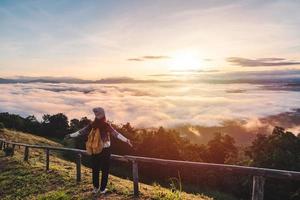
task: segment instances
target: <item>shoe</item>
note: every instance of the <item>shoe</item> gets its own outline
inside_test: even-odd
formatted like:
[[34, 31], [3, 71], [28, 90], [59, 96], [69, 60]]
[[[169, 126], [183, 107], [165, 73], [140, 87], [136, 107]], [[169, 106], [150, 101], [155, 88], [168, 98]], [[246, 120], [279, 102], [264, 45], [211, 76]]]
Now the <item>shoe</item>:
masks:
[[100, 190], [101, 195], [102, 194], [104, 194], [109, 190], [105, 189], [104, 190]]
[[92, 192], [94, 194], [98, 193], [100, 189], [101, 188], [94, 188]]

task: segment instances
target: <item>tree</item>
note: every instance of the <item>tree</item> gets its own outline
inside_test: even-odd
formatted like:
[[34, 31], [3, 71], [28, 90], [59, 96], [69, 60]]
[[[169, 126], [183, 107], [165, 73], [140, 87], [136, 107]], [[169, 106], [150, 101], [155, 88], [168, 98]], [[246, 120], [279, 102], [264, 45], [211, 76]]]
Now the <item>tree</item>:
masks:
[[79, 124], [79, 128], [82, 128], [86, 126], [92, 122], [91, 120], [86, 117], [82, 117], [80, 120]]
[[29, 115], [31, 116], [26, 117], [24, 121], [25, 121], [24, 131], [36, 134], [39, 134], [40, 130], [40, 124], [39, 122], [34, 115]]
[[208, 160], [209, 162], [218, 163], [227, 163], [232, 159], [236, 158], [237, 156], [238, 151], [236, 146], [235, 145], [235, 139], [228, 135], [224, 135], [224, 136], [220, 133], [215, 133], [215, 137], [211, 140], [208, 142], [207, 147]]
[[10, 114], [6, 112], [4, 113], [0, 113], [0, 121], [4, 124], [6, 128], [9, 128], [17, 130], [24, 130], [24, 126], [25, 122], [24, 118], [21, 117], [21, 116], [13, 114]]
[[180, 159], [180, 152], [181, 146], [179, 145], [180, 141], [180, 138], [176, 132], [173, 132], [169, 130], [165, 130], [162, 126], [158, 130], [150, 132], [143, 136], [140, 144], [138, 144], [137, 152], [141, 155], [153, 157], [163, 158], [170, 159]]
[[208, 159], [207, 158], [206, 154], [207, 150], [205, 145], [190, 144], [190, 142], [186, 141], [186, 143], [183, 147], [181, 158], [184, 160], [199, 162], [204, 162]]
[[69, 125], [67, 116], [62, 113], [57, 113], [59, 114], [51, 115], [44, 115], [43, 118], [42, 127], [43, 125], [43, 131], [45, 132], [46, 136], [53, 137], [63, 138], [67, 133], [68, 135]]
[[[299, 154], [300, 150], [300, 138], [290, 132], [286, 131], [281, 127], [275, 127], [271, 135], [267, 135], [259, 134], [252, 143], [252, 145], [246, 150], [246, 154], [251, 158], [252, 162], [252, 166], [279, 169], [287, 170], [300, 171], [300, 158]], [[296, 190], [300, 188], [300, 183], [289, 181], [284, 180], [278, 181], [274, 180], [270, 180], [266, 188], [266, 199], [272, 199], [276, 200], [283, 199], [292, 199], [292, 195], [296, 199], [300, 197]]]
[[279, 127], [275, 127], [271, 135], [265, 135], [259, 134], [253, 142], [251, 146], [247, 149], [246, 153], [252, 160], [252, 166], [262, 167], [300, 171], [300, 159], [299, 155], [300, 149], [300, 139], [291, 132], [286, 132], [283, 128]]
[[72, 119], [70, 122], [70, 132], [74, 132], [78, 130], [79, 128], [80, 130], [80, 121], [77, 119]]

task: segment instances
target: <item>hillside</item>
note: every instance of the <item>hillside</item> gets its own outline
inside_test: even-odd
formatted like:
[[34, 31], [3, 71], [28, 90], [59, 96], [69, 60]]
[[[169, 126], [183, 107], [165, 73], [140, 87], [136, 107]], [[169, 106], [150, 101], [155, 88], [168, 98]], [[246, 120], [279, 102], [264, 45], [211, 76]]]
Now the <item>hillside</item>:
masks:
[[[132, 192], [132, 183], [130, 180], [122, 179], [112, 175], [110, 175], [109, 186], [108, 184], [109, 193], [103, 196], [95, 196], [91, 194], [92, 189], [90, 169], [82, 166], [82, 182], [77, 185], [75, 178], [75, 164], [66, 160], [62, 159], [59, 153], [52, 152], [50, 159], [50, 171], [45, 172], [45, 153], [41, 150], [30, 149], [29, 163], [23, 162], [23, 148], [17, 148], [14, 157], [4, 157], [3, 151], [0, 151], [0, 199], [4, 200], [15, 199], [37, 199], [41, 200], [46, 199], [58, 199], [62, 200], [73, 199], [98, 199], [98, 197], [102, 199], [133, 199]], [[141, 194], [139, 199], [188, 199], [211, 200], [212, 198], [199, 194], [196, 195], [183, 192], [174, 192], [156, 185], [152, 185], [140, 184], [140, 190]], [[59, 144], [41, 137], [35, 136], [30, 134], [7, 130], [6, 129], [0, 133], [0, 137], [8, 140], [26, 143], [57, 146], [62, 146]], [[181, 198], [178, 197], [180, 194]]]

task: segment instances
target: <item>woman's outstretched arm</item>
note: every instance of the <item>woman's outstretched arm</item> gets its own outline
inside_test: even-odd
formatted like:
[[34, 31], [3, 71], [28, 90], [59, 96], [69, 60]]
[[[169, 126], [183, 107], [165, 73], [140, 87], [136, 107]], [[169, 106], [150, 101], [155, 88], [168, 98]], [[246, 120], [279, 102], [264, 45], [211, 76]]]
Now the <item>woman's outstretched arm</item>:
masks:
[[79, 136], [83, 136], [89, 134], [89, 131], [90, 133], [92, 127], [91, 126], [90, 124], [81, 129], [73, 133], [66, 135], [66, 138], [74, 138]]
[[110, 133], [115, 137], [120, 140], [128, 144], [128, 145], [132, 147], [133, 145], [132, 146], [131, 141], [124, 136], [113, 128], [109, 123], [109, 125]]

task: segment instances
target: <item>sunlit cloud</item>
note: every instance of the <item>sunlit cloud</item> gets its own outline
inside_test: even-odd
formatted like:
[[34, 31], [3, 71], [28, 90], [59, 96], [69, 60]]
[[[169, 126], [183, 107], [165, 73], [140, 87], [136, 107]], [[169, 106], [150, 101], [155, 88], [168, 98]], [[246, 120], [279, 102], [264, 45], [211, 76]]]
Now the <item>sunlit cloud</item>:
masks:
[[143, 61], [143, 59], [139, 58], [130, 58], [126, 60], [130, 61]]
[[220, 72], [220, 70], [212, 70], [214, 69], [210, 70], [195, 70], [189, 69], [191, 70], [171, 70], [171, 72], [182, 73], [186, 72], [197, 73], [207, 73]]
[[[277, 90], [264, 90], [260, 87], [256, 85], [244, 84], [227, 84], [216, 86], [209, 84], [201, 84], [185, 85], [173, 83], [139, 84], [117, 84], [113, 85], [97, 84], [70, 84], [33, 83], [29, 84], [1, 84], [0, 89], [2, 94], [0, 98], [1, 105], [0, 112], [9, 112], [21, 114], [23, 116], [34, 114], [40, 119], [44, 113], [54, 114], [62, 112], [71, 118], [79, 118], [86, 116], [93, 118], [91, 109], [96, 106], [103, 106], [107, 111], [108, 118], [116, 123], [124, 123], [129, 122], [138, 127], [156, 127], [160, 126], [173, 127], [186, 124], [208, 126], [220, 126], [225, 120], [252, 120], [289, 111], [300, 104], [300, 93], [286, 92], [279, 93]], [[227, 92], [241, 90], [244, 92]]]
[[144, 59], [168, 59], [171, 57], [165, 56], [143, 56]]
[[167, 56], [152, 56], [148, 55], [150, 56], [145, 56], [134, 58], [130, 58], [126, 60], [131, 61], [141, 61], [154, 60], [167, 59], [171, 58]]
[[226, 60], [234, 65], [237, 65], [247, 67], [263, 67], [281, 66], [296, 65], [300, 65], [300, 61], [291, 61], [284, 58], [263, 58], [251, 59], [239, 57], [230, 57]]

